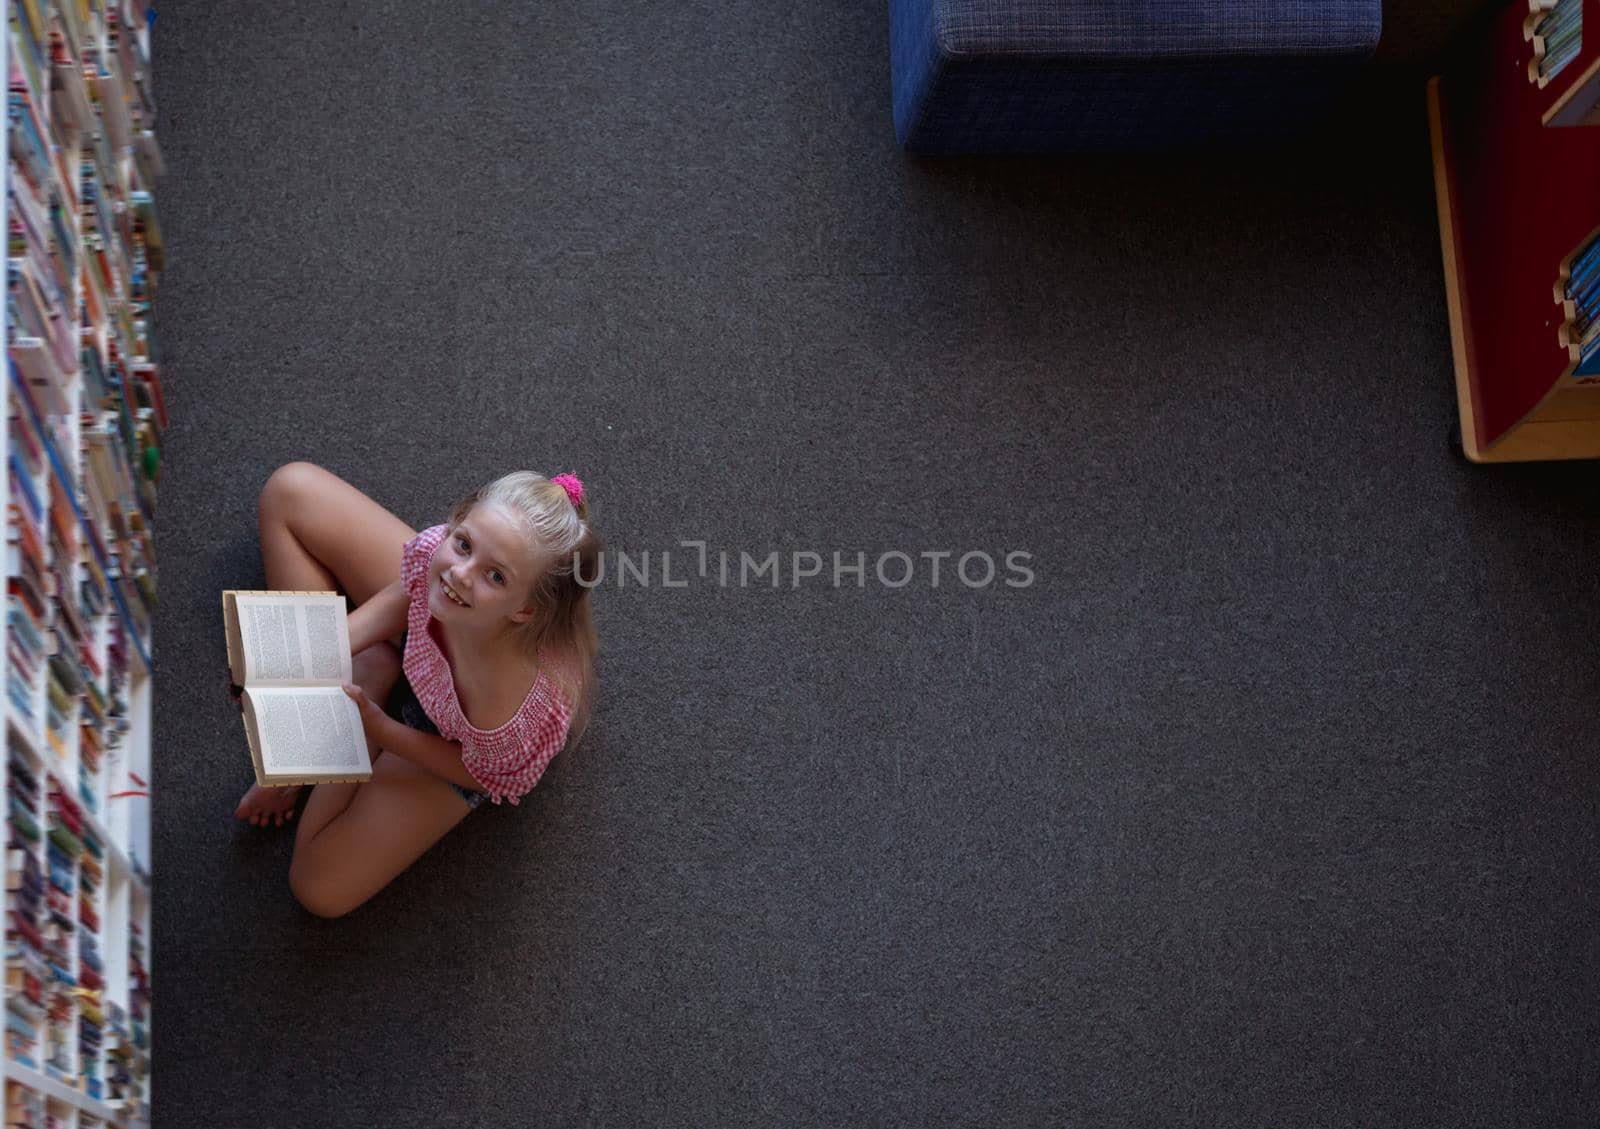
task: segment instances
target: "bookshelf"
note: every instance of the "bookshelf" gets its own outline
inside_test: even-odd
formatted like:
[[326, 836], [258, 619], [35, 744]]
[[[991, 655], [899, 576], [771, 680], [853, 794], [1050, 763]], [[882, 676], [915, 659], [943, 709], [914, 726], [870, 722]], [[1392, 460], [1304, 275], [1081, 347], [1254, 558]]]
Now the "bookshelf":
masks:
[[1600, 235], [1600, 133], [1590, 128], [1600, 120], [1600, 0], [1520, 0], [1507, 6], [1449, 70], [1428, 83], [1428, 108], [1463, 452], [1476, 463], [1600, 458], [1600, 375], [1583, 355], [1584, 308], [1568, 275], [1586, 248]]
[[4, 914], [6, 927], [5, 1052], [0, 1058], [7, 1126], [89, 1129], [148, 1126], [150, 1120], [151, 922], [150, 837], [151, 633], [156, 571], [153, 537], [160, 436], [167, 423], [153, 329], [152, 295], [165, 258], [151, 191], [164, 169], [155, 139], [148, 0], [5, 0], [7, 20], [1, 33], [9, 81], [8, 156], [0, 175], [8, 235], [8, 299], [0, 315], [7, 346], [8, 425], [0, 444], [8, 489], [5, 735], [7, 750], [0, 772], [6, 807]]

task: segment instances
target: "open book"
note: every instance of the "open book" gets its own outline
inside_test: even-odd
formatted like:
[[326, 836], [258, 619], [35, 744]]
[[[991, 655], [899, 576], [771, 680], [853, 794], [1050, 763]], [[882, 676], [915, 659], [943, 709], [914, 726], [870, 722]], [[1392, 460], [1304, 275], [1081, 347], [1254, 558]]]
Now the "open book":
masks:
[[372, 771], [358, 705], [341, 688], [353, 680], [345, 596], [331, 592], [225, 590], [222, 595], [229, 668], [235, 683], [243, 687], [241, 700], [244, 724], [258, 783], [264, 786], [370, 780]]

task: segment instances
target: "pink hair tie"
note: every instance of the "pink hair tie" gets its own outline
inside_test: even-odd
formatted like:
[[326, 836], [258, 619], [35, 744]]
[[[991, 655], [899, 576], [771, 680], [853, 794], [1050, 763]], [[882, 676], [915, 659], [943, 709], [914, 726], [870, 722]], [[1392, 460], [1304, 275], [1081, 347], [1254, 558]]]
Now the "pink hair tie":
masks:
[[583, 484], [574, 474], [560, 474], [549, 480], [563, 487], [575, 508], [582, 503], [584, 496]]

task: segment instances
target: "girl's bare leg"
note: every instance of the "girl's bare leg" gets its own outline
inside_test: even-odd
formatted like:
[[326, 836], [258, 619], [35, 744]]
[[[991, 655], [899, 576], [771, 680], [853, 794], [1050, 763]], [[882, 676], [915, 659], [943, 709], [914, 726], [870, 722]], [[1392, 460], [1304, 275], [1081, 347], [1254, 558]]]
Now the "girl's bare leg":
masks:
[[372, 780], [355, 786], [346, 808], [311, 835], [309, 802], [307, 820], [298, 828], [289, 881], [294, 895], [307, 910], [320, 917], [336, 917], [355, 909], [391, 882], [471, 811], [471, 807], [449, 784], [422, 767], [389, 752], [383, 752], [374, 760]]
[[[276, 590], [336, 590], [345, 593], [358, 607], [399, 577], [403, 546], [416, 533], [402, 520], [344, 480], [315, 464], [296, 460], [280, 467], [268, 477], [258, 499], [258, 523], [267, 587]], [[291, 816], [301, 789], [292, 787], [266, 789], [254, 786], [245, 794], [234, 815], [259, 825], [281, 824]], [[368, 688], [369, 695], [382, 706], [396, 677], [390, 676], [380, 696]]]
[[402, 520], [338, 476], [309, 462], [291, 462], [275, 470], [262, 489], [258, 505], [260, 541], [268, 586], [273, 589], [342, 591], [358, 606], [399, 578], [403, 545], [417, 533]]

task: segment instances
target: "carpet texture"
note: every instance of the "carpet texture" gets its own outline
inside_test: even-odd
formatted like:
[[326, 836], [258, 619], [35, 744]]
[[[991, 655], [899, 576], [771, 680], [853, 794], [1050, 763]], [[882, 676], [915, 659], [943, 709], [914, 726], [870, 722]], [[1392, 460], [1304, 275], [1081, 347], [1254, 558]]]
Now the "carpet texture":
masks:
[[[154, 1102], [157, 1126], [998, 1125], [1583, 1126], [1600, 1114], [1600, 809], [1596, 747], [1598, 471], [1593, 464], [1476, 468], [1447, 450], [1455, 396], [1420, 84], [1411, 76], [1364, 83], [1331, 126], [1286, 150], [1245, 156], [916, 160], [894, 148], [883, 4], [324, 3], [163, 5], [154, 38], [159, 134], [171, 169], [158, 198], [170, 259], [156, 314], [171, 415], [157, 533]], [[554, 765], [520, 808], [481, 808], [372, 902], [338, 921], [308, 916], [286, 885], [292, 834], [237, 825], [230, 812], [251, 779], [239, 718], [224, 691], [219, 591], [262, 586], [255, 497], [273, 468], [299, 458], [327, 466], [421, 529], [473, 487], [516, 467], [583, 476], [612, 554], [650, 555], [653, 580], [598, 588], [602, 692], [587, 744]], [[781, 587], [716, 579], [717, 553], [782, 556]], [[918, 554], [988, 552], [1001, 573], [971, 588]], [[867, 554], [866, 583], [831, 586], [832, 553]], [[873, 562], [899, 550], [919, 566], [903, 587], [880, 582]], [[828, 571], [792, 587], [791, 553], [811, 551]], [[1006, 586], [1009, 551], [1028, 552], [1032, 584]], [[707, 543], [712, 575], [692, 573], [684, 540]]]

